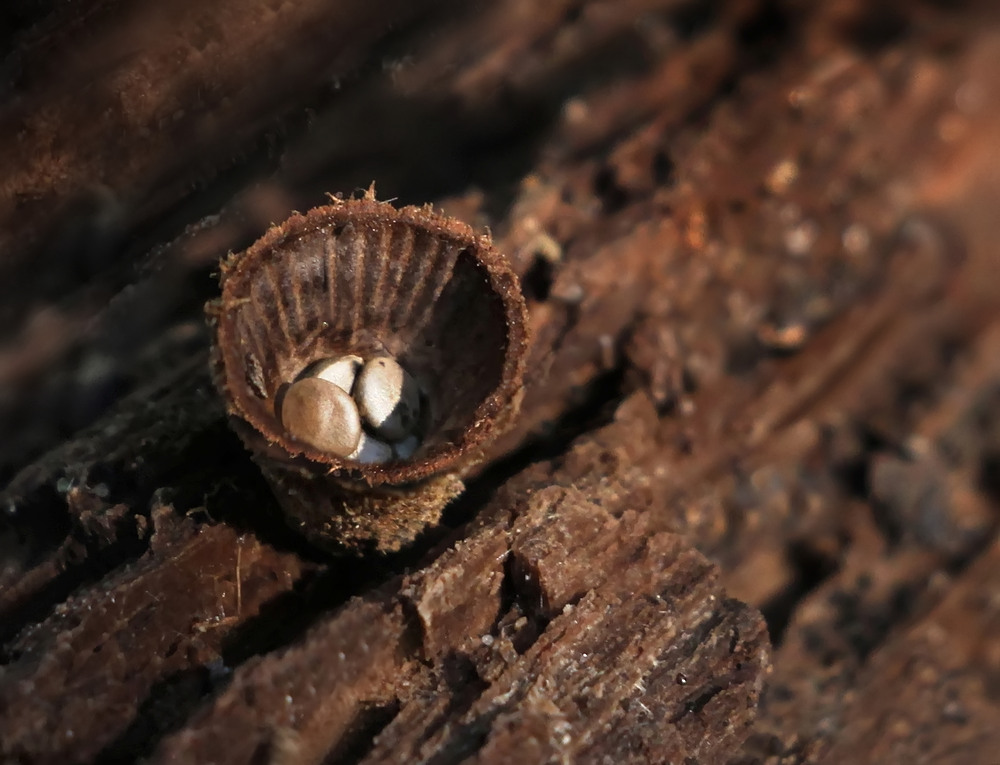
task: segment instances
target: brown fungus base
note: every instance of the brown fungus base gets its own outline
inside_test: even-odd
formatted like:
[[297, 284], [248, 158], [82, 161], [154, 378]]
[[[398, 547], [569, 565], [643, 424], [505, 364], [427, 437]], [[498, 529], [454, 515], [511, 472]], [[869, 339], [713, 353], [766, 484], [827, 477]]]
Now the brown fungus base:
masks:
[[453, 474], [431, 477], [411, 486], [373, 488], [362, 485], [353, 486], [341, 480], [332, 481], [324, 474], [255, 458], [265, 477], [273, 488], [288, 524], [313, 544], [330, 552], [359, 554], [396, 551], [410, 543], [421, 533], [438, 522], [446, 505], [461, 494], [465, 488], [461, 479]]

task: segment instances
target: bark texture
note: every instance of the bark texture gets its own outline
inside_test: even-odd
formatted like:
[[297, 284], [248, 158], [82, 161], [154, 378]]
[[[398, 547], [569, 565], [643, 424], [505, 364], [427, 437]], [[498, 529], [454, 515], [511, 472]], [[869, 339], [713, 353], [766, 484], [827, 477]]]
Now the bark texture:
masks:
[[[992, 3], [627, 0], [369, 3], [256, 0], [209, 3], [90, 0], [69, 4], [22, 2], [5, 9], [0, 93], [0, 647], [0, 761], [21, 763], [638, 762], [788, 765], [795, 763], [994, 763], [1000, 746], [1000, 627], [997, 531], [1000, 506], [1000, 284], [995, 212], [1000, 204], [1000, 18]], [[230, 429], [209, 374], [204, 302], [218, 295], [218, 260], [329, 193], [360, 194], [374, 179], [379, 198], [433, 206], [491, 233], [523, 282], [531, 334], [522, 413], [436, 527], [393, 555], [329, 558], [289, 530], [267, 485]]]

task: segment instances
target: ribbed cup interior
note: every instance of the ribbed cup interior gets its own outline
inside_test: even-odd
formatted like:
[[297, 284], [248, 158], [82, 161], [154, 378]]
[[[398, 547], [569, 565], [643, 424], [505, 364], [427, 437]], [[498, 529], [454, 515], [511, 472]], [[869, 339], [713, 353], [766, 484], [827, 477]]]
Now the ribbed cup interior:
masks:
[[[399, 211], [383, 203], [361, 200], [326, 207], [294, 218], [230, 261], [224, 269], [222, 298], [218, 311], [218, 374], [232, 412], [252, 426], [270, 445], [277, 444], [288, 454], [359, 472], [380, 481], [411, 480], [436, 471], [484, 439], [500, 414], [514, 403], [520, 375], [524, 341], [524, 309], [515, 280], [499, 253], [463, 225], [414, 207]], [[394, 356], [420, 384], [427, 398], [422, 447], [405, 465], [360, 466], [317, 452], [286, 437], [274, 409], [284, 387], [315, 361], [351, 353], [367, 358], [384, 353]]]

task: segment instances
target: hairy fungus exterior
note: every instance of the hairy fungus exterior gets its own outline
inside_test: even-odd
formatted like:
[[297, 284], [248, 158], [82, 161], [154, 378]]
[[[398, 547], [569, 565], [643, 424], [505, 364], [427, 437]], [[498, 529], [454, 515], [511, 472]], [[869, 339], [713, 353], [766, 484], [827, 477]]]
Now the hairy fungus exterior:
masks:
[[[221, 296], [207, 307], [215, 332], [212, 362], [214, 379], [225, 400], [233, 426], [269, 480], [290, 523], [314, 542], [333, 550], [394, 550], [408, 543], [429, 524], [436, 523], [445, 504], [463, 490], [461, 475], [482, 458], [484, 447], [510, 425], [519, 408], [526, 343], [526, 312], [517, 277], [487, 236], [477, 235], [465, 224], [421, 207], [396, 208], [369, 195], [362, 199], [341, 201], [292, 217], [222, 264]], [[419, 446], [410, 458], [367, 465], [320, 451], [288, 435], [277, 412], [288, 385], [318, 361], [352, 355], [367, 358], [386, 355], [396, 359], [418, 382], [426, 398]]]

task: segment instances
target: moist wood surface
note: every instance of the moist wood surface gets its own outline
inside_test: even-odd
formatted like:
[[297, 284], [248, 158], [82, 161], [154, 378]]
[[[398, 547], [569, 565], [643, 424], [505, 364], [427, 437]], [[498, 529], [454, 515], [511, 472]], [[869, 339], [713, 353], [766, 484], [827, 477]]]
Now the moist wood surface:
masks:
[[[1000, 705], [997, 521], [1000, 492], [1000, 296], [995, 211], [1000, 204], [1000, 18], [990, 4], [643, 0], [392, 4], [280, 2], [177, 4], [91, 0], [75, 4], [19, 3], [0, 76], [0, 482], [0, 762], [346, 762], [995, 763]], [[402, 553], [361, 559], [324, 557], [288, 529], [264, 480], [228, 426], [210, 378], [203, 302], [216, 296], [218, 259], [330, 193], [362, 193], [374, 179], [379, 198], [435, 206], [492, 235], [523, 281], [532, 333], [521, 416], [435, 527]]]

